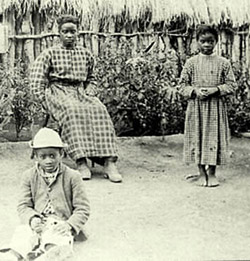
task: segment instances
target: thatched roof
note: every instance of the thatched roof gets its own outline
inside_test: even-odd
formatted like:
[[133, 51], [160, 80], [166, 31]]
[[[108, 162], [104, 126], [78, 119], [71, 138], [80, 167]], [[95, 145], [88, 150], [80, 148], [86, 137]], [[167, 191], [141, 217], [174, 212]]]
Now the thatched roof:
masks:
[[150, 18], [151, 22], [159, 22], [164, 21], [167, 23], [177, 17], [185, 17], [188, 21], [196, 23], [202, 22], [219, 24], [223, 21], [230, 21], [235, 26], [241, 25], [250, 22], [250, 0], [168, 0], [0, 0], [0, 11], [4, 12], [14, 8], [18, 11], [20, 15], [24, 15], [28, 11], [36, 9], [52, 14], [58, 14], [72, 11], [82, 16], [83, 20], [97, 18], [107, 19], [120, 16], [133, 21], [146, 16], [144, 15], [150, 13]]

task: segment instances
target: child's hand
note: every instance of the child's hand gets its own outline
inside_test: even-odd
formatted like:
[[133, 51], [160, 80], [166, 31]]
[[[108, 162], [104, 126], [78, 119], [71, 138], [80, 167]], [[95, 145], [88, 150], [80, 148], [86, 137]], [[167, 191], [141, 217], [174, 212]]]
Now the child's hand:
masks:
[[206, 95], [206, 97], [212, 96], [213, 95], [219, 91], [217, 87], [213, 87], [209, 88], [204, 88], [206, 89], [202, 88], [201, 87], [201, 91], [205, 94], [203, 95]]
[[216, 87], [213, 87], [209, 88], [201, 88], [196, 90], [196, 94], [199, 99], [203, 100], [213, 95], [218, 92], [218, 88]]
[[72, 227], [65, 221], [66, 222], [59, 222], [57, 223], [59, 224], [55, 225], [54, 230], [55, 231], [64, 236], [69, 235], [71, 232]]
[[203, 100], [207, 98], [208, 97], [207, 94], [207, 89], [203, 88], [197, 88], [195, 91], [196, 95], [198, 99]]
[[42, 232], [43, 228], [43, 223], [41, 218], [37, 217], [33, 217], [31, 220], [30, 225], [31, 229], [35, 231], [35, 232], [39, 234], [40, 233]]

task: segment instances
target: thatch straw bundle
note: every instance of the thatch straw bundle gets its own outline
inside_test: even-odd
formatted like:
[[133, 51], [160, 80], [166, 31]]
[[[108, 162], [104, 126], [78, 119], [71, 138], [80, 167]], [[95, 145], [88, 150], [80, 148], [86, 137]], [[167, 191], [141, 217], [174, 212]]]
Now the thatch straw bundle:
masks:
[[1, 0], [0, 7], [0, 12], [5, 12], [14, 9], [21, 15], [25, 15], [28, 11], [32, 11], [37, 9], [51, 15], [57, 15], [69, 12], [80, 15], [84, 21], [90, 22], [93, 18], [98, 19], [110, 20], [120, 16], [127, 20], [134, 21], [141, 19], [145, 16], [145, 12], [151, 11], [151, 21], [152, 23], [164, 21], [166, 23], [177, 17], [184, 17], [187, 21], [195, 24], [203, 22], [219, 24], [222, 22], [229, 22], [236, 26], [242, 25], [250, 22], [250, 0], [241, 0], [237, 1], [233, 0], [94, 0], [96, 1], [90, 0]]

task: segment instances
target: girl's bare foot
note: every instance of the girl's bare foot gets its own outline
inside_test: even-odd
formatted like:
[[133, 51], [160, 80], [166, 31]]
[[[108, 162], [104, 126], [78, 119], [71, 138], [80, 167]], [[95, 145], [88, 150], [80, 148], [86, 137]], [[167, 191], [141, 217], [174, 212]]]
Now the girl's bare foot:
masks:
[[206, 187], [208, 186], [208, 180], [207, 175], [201, 175], [196, 179], [198, 180], [194, 183], [199, 186]]
[[216, 177], [215, 172], [216, 174], [216, 166], [210, 165], [209, 164], [208, 171], [208, 187], [215, 187], [219, 186], [219, 182]]
[[206, 166], [201, 164], [199, 164], [198, 167], [200, 175], [196, 183], [198, 186], [207, 187], [208, 183], [208, 176], [206, 170]]
[[215, 175], [209, 175], [208, 178], [208, 185], [206, 186], [211, 187], [216, 187], [220, 185], [218, 180]]

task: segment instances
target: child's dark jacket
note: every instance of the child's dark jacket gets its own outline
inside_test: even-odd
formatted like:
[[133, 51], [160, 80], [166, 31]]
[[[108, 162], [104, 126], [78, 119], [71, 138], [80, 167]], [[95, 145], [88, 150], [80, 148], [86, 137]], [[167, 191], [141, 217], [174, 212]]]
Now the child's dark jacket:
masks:
[[81, 230], [82, 231], [84, 225], [88, 219], [90, 209], [88, 200], [85, 191], [83, 182], [78, 172], [62, 164], [61, 164], [57, 178], [51, 185], [47, 185], [43, 178], [39, 173], [36, 167], [34, 167], [24, 172], [22, 178], [21, 189], [17, 208], [20, 218], [23, 223], [28, 224], [31, 218], [35, 215], [41, 215], [49, 199], [52, 203], [57, 216], [68, 222], [73, 228], [77, 236]]

